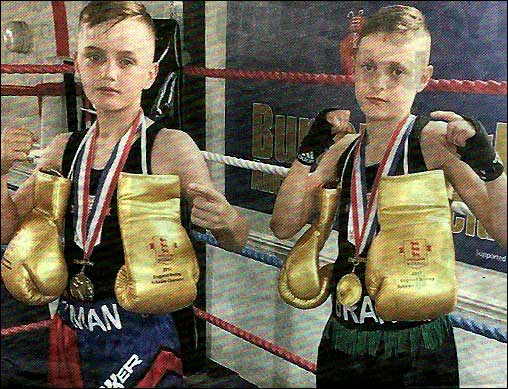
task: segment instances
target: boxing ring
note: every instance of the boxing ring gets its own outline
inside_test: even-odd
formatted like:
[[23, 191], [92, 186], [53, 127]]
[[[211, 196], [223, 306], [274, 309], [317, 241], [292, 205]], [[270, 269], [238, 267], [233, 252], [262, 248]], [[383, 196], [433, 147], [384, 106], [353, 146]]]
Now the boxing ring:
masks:
[[[288, 341], [281, 342], [269, 340], [264, 336], [260, 336], [264, 331], [260, 328], [264, 323], [255, 307], [242, 307], [242, 311], [236, 311], [232, 308], [228, 319], [219, 317], [215, 309], [222, 300], [222, 295], [212, 295], [207, 304], [207, 309], [193, 308], [196, 318], [207, 323], [215, 329], [219, 329], [312, 375], [316, 373], [316, 362], [311, 358], [302, 355], [308, 355], [308, 339], [300, 343]], [[181, 65], [179, 71], [188, 78], [190, 83], [193, 79], [204, 80], [223, 80], [272, 81], [278, 83], [316, 85], [332, 85], [338, 87], [351, 86], [353, 82], [351, 75], [337, 74], [322, 74], [299, 72], [254, 70], [212, 67], [189, 66]], [[482, 95], [507, 96], [507, 82], [490, 80], [442, 79], [432, 79], [425, 91]], [[279, 177], [286, 177], [288, 168], [206, 150], [202, 150], [202, 155], [209, 163], [212, 171], [214, 166], [227, 166], [248, 171], [256, 171]], [[235, 254], [235, 261], [241, 261], [251, 268], [261, 268], [260, 272], [267, 271], [276, 275], [284, 262], [283, 250], [272, 252], [261, 249], [259, 244], [249, 239], [247, 246]], [[37, 98], [40, 117], [42, 113], [42, 98], [46, 96], [66, 96], [66, 85], [62, 82], [43, 82], [32, 86], [8, 84], [1, 84], [1, 96], [32, 96]], [[507, 340], [506, 328], [501, 328], [482, 321], [470, 319], [454, 312], [450, 316], [453, 327], [506, 346]], [[70, 75], [74, 74], [74, 65], [66, 63], [61, 64], [1, 64], [1, 74], [55, 74]], [[38, 332], [49, 327], [50, 319], [2, 329], [1, 334], [3, 340], [16, 335], [23, 334], [36, 337]], [[213, 265], [214, 258], [224, 252], [210, 233], [193, 230], [190, 234], [194, 240], [204, 244], [215, 251], [206, 259]], [[234, 318], [237, 314], [249, 319], [255, 324], [248, 330], [235, 323]], [[240, 301], [242, 294], [255, 293], [257, 291], [240, 291], [229, 289], [223, 290], [223, 295], [232, 294], [238, 295]], [[277, 295], [277, 284], [268, 282], [262, 287], [273, 291], [273, 295]], [[227, 352], [229, 345], [225, 343], [218, 345], [208, 345]], [[75, 96], [82, 96], [81, 84], [75, 83]], [[227, 284], [227, 280], [218, 280], [213, 288], [218, 289]], [[287, 310], [274, 313], [281, 317], [289, 312], [290, 306]], [[272, 276], [261, 276], [260, 279], [274, 281]], [[306, 324], [304, 318], [302, 323], [298, 323], [297, 328], [304, 328]], [[240, 357], [247, 359], [255, 354], [248, 353]], [[84, 121], [89, 121], [90, 117], [87, 112]], [[303, 332], [301, 338], [307, 337], [307, 332]], [[283, 304], [279, 296], [277, 304]], [[321, 322], [320, 332], [325, 323]], [[210, 337], [212, 342], [218, 337]], [[242, 289], [242, 284], [236, 288]], [[308, 317], [302, 313], [302, 318]]]
[[[184, 67], [183, 71], [187, 76], [222, 78], [238, 78], [258, 80], [272, 80], [280, 82], [285, 82], [340, 85], [351, 84], [351, 77], [342, 75], [257, 71], [249, 71], [238, 69], [213, 69], [194, 67]], [[194, 307], [196, 317], [222, 329], [246, 341], [311, 373], [315, 373], [317, 364], [304, 358], [212, 314]], [[432, 80], [427, 89], [455, 93], [453, 92], [480, 94], [507, 95], [507, 83], [495, 81], [449, 80]], [[259, 171], [284, 177], [289, 172], [287, 168], [205, 151], [202, 151], [204, 158], [209, 161], [239, 168]], [[505, 330], [453, 314], [450, 317], [454, 327], [503, 343], [507, 343], [507, 334]], [[14, 85], [1, 85], [2, 96], [31, 96], [62, 95], [64, 91], [61, 84], [43, 84], [31, 87]], [[72, 73], [75, 69], [70, 65], [47, 65], [1, 64], [1, 74]], [[237, 253], [244, 257], [276, 268], [281, 268], [284, 259], [272, 253], [261, 251], [247, 246]], [[47, 327], [51, 321], [47, 320], [26, 325], [8, 328], [1, 331], [2, 338], [21, 333], [29, 333]], [[193, 238], [208, 245], [218, 247], [217, 242], [213, 236], [196, 231], [192, 231]], [[82, 91], [78, 88], [78, 95]], [[276, 284], [271, 286], [276, 289]]]

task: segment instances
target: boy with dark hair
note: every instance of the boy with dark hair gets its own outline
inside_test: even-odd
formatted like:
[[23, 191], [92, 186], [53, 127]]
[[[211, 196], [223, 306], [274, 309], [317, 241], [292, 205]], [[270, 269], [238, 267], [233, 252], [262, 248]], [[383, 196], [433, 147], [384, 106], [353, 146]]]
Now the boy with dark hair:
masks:
[[[199, 270], [194, 251], [180, 219], [180, 197], [192, 205], [191, 222], [213, 232], [223, 249], [243, 248], [248, 232], [248, 224], [214, 187], [202, 154], [191, 138], [184, 132], [164, 128], [145, 117], [141, 107], [141, 93], [153, 84], [159, 67], [154, 61], [155, 33], [153, 22], [142, 3], [133, 1], [92, 1], [81, 11], [78, 47], [74, 62], [86, 95], [96, 110], [97, 119], [89, 131], [64, 134], [56, 138], [44, 152], [33, 175], [11, 196], [7, 188], [7, 174], [13, 162], [26, 160], [33, 139], [25, 129], [5, 130], [2, 135], [2, 242], [10, 242], [2, 262], [2, 277], [9, 291], [17, 298], [29, 304], [44, 304], [61, 297], [50, 331], [49, 381], [51, 385], [61, 387], [124, 387], [183, 386], [179, 338], [171, 312], [191, 305], [195, 297]], [[64, 249], [60, 247], [60, 233], [65, 236]]]

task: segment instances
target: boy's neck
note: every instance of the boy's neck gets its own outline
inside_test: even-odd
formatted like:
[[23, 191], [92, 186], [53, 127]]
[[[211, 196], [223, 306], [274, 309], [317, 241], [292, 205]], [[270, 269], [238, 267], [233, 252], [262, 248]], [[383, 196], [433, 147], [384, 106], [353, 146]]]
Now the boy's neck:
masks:
[[371, 120], [367, 119], [366, 122], [367, 140], [367, 144], [378, 144], [382, 143], [386, 144], [390, 138], [391, 134], [395, 131], [400, 123], [404, 118], [403, 116], [398, 118], [383, 120]]
[[139, 106], [123, 111], [97, 111], [97, 121], [99, 129], [98, 138], [97, 140], [101, 142], [115, 141], [121, 138], [130, 128], [139, 112], [140, 108]]

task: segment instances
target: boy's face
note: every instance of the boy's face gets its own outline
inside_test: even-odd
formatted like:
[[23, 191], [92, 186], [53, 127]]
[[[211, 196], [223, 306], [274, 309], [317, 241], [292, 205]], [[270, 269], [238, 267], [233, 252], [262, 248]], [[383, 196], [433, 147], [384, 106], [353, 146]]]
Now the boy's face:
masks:
[[367, 120], [396, 120], [409, 114], [415, 97], [418, 92], [424, 89], [432, 74], [432, 66], [427, 64], [430, 47], [430, 38], [422, 35], [395, 33], [377, 33], [365, 36], [361, 39], [360, 44], [355, 60], [355, 90], [356, 98]]
[[76, 69], [80, 76], [85, 94], [97, 110], [112, 111], [118, 111], [136, 105], [140, 105], [142, 90], [151, 86], [157, 74], [157, 64], [153, 62], [155, 44], [153, 35], [145, 24], [134, 18], [128, 18], [111, 27], [107, 22], [91, 28], [85, 25], [81, 27], [78, 42], [78, 51], [75, 56]]

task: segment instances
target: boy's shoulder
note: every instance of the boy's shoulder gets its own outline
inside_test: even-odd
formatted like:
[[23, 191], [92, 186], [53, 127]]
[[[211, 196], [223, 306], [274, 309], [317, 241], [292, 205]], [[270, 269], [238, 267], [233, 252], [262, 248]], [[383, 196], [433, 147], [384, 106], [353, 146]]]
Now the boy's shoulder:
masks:
[[158, 143], [166, 145], [168, 147], [178, 147], [187, 146], [191, 144], [195, 145], [195, 143], [189, 134], [181, 130], [168, 128], [161, 128], [157, 135], [156, 140]]
[[426, 118], [426, 122], [421, 128], [421, 137], [422, 141], [432, 142], [432, 141], [441, 143], [446, 142], [447, 123], [443, 121], [434, 120], [430, 118]]
[[420, 143], [422, 152], [427, 168], [431, 170], [436, 169], [441, 169], [446, 162], [452, 160], [458, 160], [456, 149], [454, 145], [448, 142], [447, 137], [447, 123], [443, 121], [433, 120], [429, 120], [421, 130], [420, 139]]

